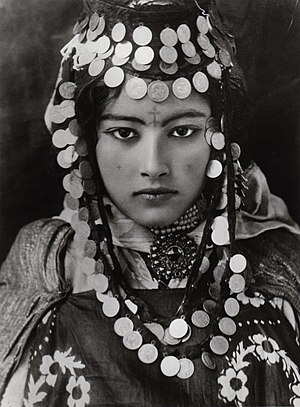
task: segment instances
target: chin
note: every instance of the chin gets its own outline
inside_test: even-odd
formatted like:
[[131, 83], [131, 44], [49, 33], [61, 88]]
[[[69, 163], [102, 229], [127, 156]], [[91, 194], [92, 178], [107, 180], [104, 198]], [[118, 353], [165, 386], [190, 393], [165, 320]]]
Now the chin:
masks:
[[143, 210], [143, 214], [142, 212], [140, 216], [136, 211], [131, 217], [134, 221], [143, 226], [148, 228], [153, 227], [161, 227], [169, 225], [176, 221], [181, 215], [181, 213], [174, 213], [174, 209], [170, 210], [161, 210], [155, 209], [157, 210]]

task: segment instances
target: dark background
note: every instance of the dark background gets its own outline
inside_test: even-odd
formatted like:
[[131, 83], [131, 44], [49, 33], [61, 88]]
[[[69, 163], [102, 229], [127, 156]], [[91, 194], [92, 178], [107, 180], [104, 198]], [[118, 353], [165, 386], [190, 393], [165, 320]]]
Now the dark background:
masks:
[[[72, 27], [81, 9], [81, 0], [0, 0], [0, 188], [0, 261], [4, 259], [19, 228], [32, 220], [57, 214], [61, 210], [63, 193], [55, 155], [51, 145], [51, 138], [43, 122], [43, 114], [54, 86], [60, 61], [59, 51], [71, 36]], [[253, 157], [267, 175], [272, 192], [282, 197], [287, 203], [292, 216], [300, 223], [300, 163], [300, 105], [300, 9], [297, 0], [217, 0], [224, 19], [230, 27], [237, 40], [238, 58], [245, 72], [249, 89], [249, 95], [254, 111], [253, 120], [249, 129], [249, 136], [252, 143], [251, 157], [244, 152], [244, 162]]]

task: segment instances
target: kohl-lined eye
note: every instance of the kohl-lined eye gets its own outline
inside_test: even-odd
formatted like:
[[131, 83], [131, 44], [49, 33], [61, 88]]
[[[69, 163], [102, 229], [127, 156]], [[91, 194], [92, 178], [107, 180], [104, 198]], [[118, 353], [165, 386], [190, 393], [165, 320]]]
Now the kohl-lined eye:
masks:
[[114, 128], [116, 129], [107, 130], [106, 133], [109, 134], [110, 134], [119, 139], [120, 139], [124, 140], [133, 138], [137, 136], [137, 134], [133, 129], [129, 128]]
[[176, 128], [171, 132], [171, 134], [172, 136], [179, 137], [183, 138], [191, 136], [195, 131], [200, 130], [198, 129], [187, 126], [181, 126]]

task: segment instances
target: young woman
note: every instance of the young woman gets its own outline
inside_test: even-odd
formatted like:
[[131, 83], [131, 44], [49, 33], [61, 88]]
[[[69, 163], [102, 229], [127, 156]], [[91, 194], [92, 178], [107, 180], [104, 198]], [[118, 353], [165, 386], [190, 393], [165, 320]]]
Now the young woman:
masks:
[[74, 28], [74, 38], [62, 49], [63, 59], [57, 85], [46, 115], [58, 153], [58, 164], [67, 171], [63, 183], [66, 193], [64, 209], [58, 218], [40, 220], [22, 229], [2, 269], [1, 336], [1, 406], [151, 406], [155, 407], [251, 405], [300, 405], [300, 364], [298, 335], [299, 289], [299, 228], [289, 217], [285, 204], [270, 192], [263, 174], [254, 162], [244, 173], [239, 162], [241, 150], [235, 139], [245, 95], [241, 70], [236, 63], [234, 41], [222, 24], [216, 8], [203, 2], [166, 0], [103, 2], [99, 0], [86, 0], [82, 15]]

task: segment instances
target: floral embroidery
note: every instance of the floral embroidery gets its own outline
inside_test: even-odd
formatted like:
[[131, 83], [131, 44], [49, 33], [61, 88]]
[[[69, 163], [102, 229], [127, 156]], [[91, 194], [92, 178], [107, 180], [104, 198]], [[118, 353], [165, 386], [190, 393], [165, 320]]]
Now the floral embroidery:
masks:
[[39, 390], [41, 387], [45, 382], [45, 377], [43, 376], [40, 377], [37, 382], [35, 382], [31, 374], [30, 376], [28, 386], [29, 391], [28, 393], [28, 397], [27, 401], [25, 398], [24, 403], [25, 407], [31, 407], [36, 403], [40, 402], [44, 399], [47, 394], [46, 392], [40, 392]]
[[262, 360], [266, 360], [266, 361], [269, 365], [273, 364], [278, 363], [280, 358], [278, 353], [279, 349], [279, 347], [277, 343], [271, 338], [264, 336], [260, 334], [256, 334], [250, 339], [252, 343], [256, 344], [257, 345], [255, 349], [256, 354], [254, 355], [259, 358], [258, 359]]
[[80, 376], [77, 380], [74, 376], [71, 376], [67, 385], [66, 389], [70, 395], [68, 398], [67, 403], [68, 403], [68, 407], [83, 407], [90, 402], [90, 398], [88, 393], [90, 389], [90, 383], [86, 381], [84, 377]]
[[242, 292], [237, 295], [237, 299], [244, 305], [249, 304], [257, 308], [258, 308], [265, 303], [265, 300], [261, 294], [257, 293], [258, 292], [253, 293], [253, 296], [249, 296], [244, 293], [246, 292]]
[[219, 377], [218, 382], [222, 387], [220, 392], [222, 397], [226, 399], [227, 401], [231, 402], [236, 399], [238, 402], [244, 402], [249, 394], [249, 390], [245, 385], [247, 381], [247, 377], [243, 371], [236, 372], [233, 368], [226, 369], [225, 375]]

